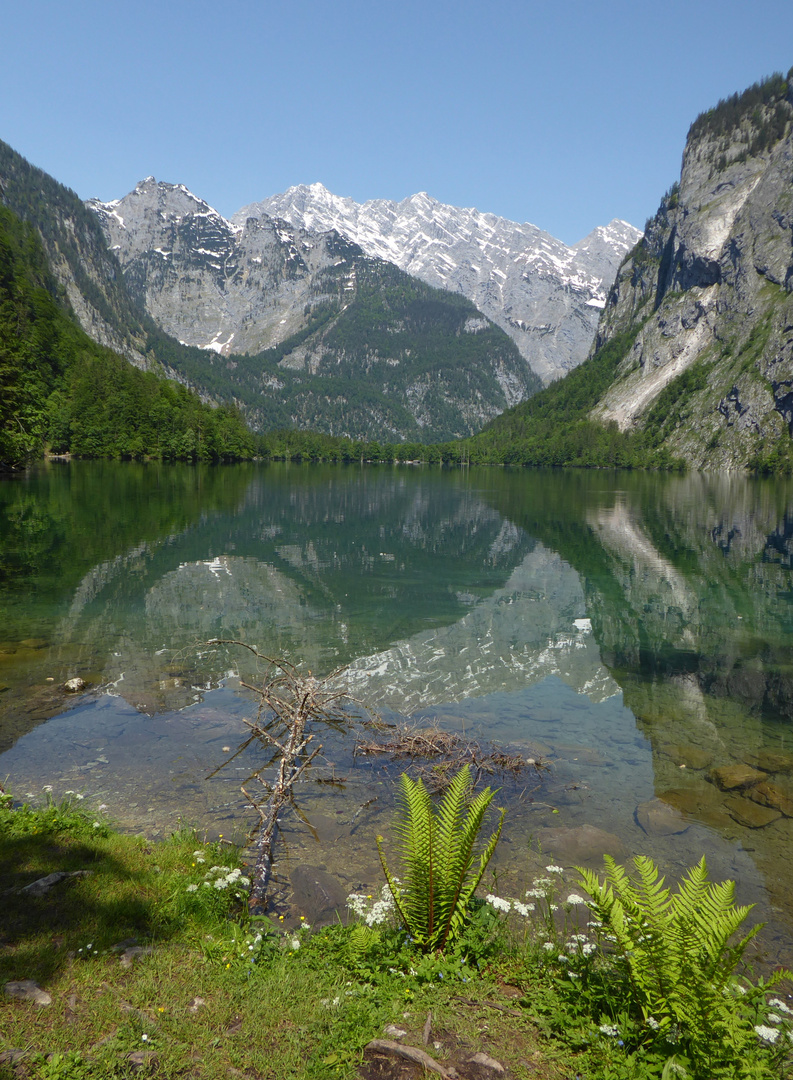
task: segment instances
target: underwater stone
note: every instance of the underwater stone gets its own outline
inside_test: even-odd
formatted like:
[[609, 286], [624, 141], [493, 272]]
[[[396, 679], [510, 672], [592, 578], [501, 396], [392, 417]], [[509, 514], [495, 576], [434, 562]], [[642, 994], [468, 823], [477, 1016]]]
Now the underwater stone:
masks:
[[725, 791], [748, 787], [766, 779], [766, 774], [742, 763], [732, 764], [715, 768], [709, 772], [708, 777], [720, 790]]
[[725, 807], [732, 818], [739, 824], [752, 829], [761, 828], [780, 818], [781, 815], [779, 811], [740, 797], [731, 797], [725, 801]]
[[793, 799], [787, 794], [772, 783], [765, 782], [755, 786], [747, 793], [747, 797], [764, 806], [778, 810], [787, 817], [793, 818]]
[[638, 805], [635, 814], [638, 823], [645, 833], [651, 836], [662, 836], [679, 834], [688, 830], [689, 824], [678, 810], [659, 798], [655, 798]]

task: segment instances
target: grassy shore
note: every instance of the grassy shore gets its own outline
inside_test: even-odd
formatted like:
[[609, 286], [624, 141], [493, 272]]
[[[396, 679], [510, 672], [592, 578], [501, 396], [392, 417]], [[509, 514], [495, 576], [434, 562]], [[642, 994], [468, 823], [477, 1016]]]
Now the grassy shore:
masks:
[[[0, 1079], [75, 1080], [150, 1074], [162, 1077], [229, 1078], [420, 1077], [423, 1068], [390, 1051], [366, 1049], [373, 1038], [418, 1049], [461, 1078], [616, 1078], [676, 1076], [640, 1034], [628, 987], [580, 929], [586, 908], [554, 869], [518, 903], [496, 898], [479, 903], [461, 947], [445, 955], [419, 955], [401, 930], [377, 921], [382, 897], [361, 897], [352, 902], [359, 916], [319, 929], [298, 918], [250, 920], [244, 902], [247, 882], [238, 849], [222, 841], [208, 844], [188, 829], [158, 844], [114, 832], [100, 813], [84, 812], [80, 801], [32, 809], [0, 797], [0, 988]], [[788, 1077], [787, 997], [777, 989], [777, 1035], [758, 1042], [748, 1077]], [[9, 996], [8, 984], [31, 980], [51, 999], [48, 1005]], [[53, 873], [67, 874], [48, 886], [26, 887]]]

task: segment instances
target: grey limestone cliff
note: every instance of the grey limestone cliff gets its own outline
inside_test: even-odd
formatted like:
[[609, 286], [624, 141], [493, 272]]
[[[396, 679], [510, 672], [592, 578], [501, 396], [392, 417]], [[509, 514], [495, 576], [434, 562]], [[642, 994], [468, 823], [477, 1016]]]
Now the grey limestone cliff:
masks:
[[598, 419], [616, 422], [622, 430], [644, 429], [653, 439], [697, 468], [777, 467], [789, 452], [793, 421], [793, 291], [793, 97], [788, 82], [777, 75], [705, 113], [692, 125], [685, 149], [680, 180], [665, 196], [655, 217], [648, 222], [644, 236], [621, 267], [602, 316], [595, 348], [625, 331], [636, 335], [612, 386], [594, 410]]
[[433, 286], [461, 293], [513, 338], [524, 358], [545, 384], [563, 375], [586, 358], [608, 290], [624, 254], [637, 242], [641, 232], [626, 222], [615, 219], [571, 247], [530, 223], [517, 223], [490, 213], [443, 204], [423, 192], [399, 202], [375, 199], [362, 204], [330, 193], [321, 183], [292, 187], [287, 191], [241, 209], [232, 220], [239, 225], [271, 214], [302, 228], [321, 231], [334, 229], [358, 244], [368, 254], [391, 261], [405, 271]]

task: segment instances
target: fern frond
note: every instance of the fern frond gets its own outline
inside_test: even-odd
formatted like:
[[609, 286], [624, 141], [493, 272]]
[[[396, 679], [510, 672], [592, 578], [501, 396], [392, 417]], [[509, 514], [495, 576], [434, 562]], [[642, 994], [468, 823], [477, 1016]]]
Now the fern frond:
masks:
[[419, 945], [426, 950], [443, 948], [457, 937], [468, 918], [468, 904], [498, 841], [503, 821], [503, 811], [496, 833], [491, 837], [482, 853], [478, 870], [472, 872], [474, 852], [484, 817], [494, 795], [488, 787], [470, 800], [471, 782], [469, 768], [465, 765], [452, 780], [436, 811], [422, 780], [413, 781], [402, 773], [398, 796], [400, 807], [396, 828], [406, 887], [400, 891], [390, 872], [378, 837], [378, 850], [385, 876], [394, 897], [399, 917]]

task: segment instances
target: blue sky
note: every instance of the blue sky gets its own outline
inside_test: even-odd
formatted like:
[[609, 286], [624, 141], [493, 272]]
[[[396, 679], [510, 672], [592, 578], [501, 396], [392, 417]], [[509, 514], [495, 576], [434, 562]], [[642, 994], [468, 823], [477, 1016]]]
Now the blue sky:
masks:
[[604, 0], [599, 4], [560, 0], [455, 0], [402, 0], [384, 6], [370, 0], [224, 0], [144, 0], [111, 4], [80, 0], [27, 0], [5, 5], [0, 73], [0, 138], [84, 197], [119, 198], [146, 175], [184, 184], [225, 214], [298, 183], [323, 182], [331, 191], [357, 199], [402, 198], [423, 189], [440, 200], [534, 223], [569, 243], [616, 216], [642, 227], [678, 174], [686, 133], [697, 113], [775, 70], [786, 72], [793, 64], [793, 4], [788, 0], [663, 0]]

